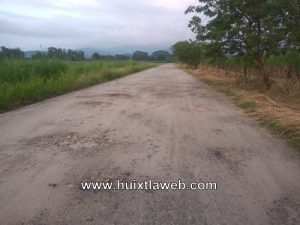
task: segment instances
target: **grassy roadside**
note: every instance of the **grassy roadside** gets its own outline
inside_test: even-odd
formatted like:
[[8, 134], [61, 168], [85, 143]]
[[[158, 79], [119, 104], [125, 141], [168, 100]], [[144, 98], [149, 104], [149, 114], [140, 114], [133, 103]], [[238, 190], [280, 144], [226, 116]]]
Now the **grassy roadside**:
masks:
[[234, 104], [242, 109], [251, 117], [258, 121], [260, 125], [267, 128], [274, 134], [286, 140], [290, 146], [294, 147], [296, 150], [300, 151], [300, 112], [297, 110], [281, 104], [271, 99], [262, 93], [258, 91], [252, 90], [248, 90], [235, 85], [234, 81], [229, 79], [223, 79], [217, 78], [208, 74], [200, 74], [195, 71], [191, 70], [185, 70], [194, 76], [195, 76], [208, 85], [217, 91], [222, 93], [226, 95]]
[[140, 71], [159, 65], [158, 63], [141, 62], [133, 61], [119, 61], [113, 60], [109, 61], [105, 60], [91, 61], [85, 61], [75, 62], [59, 60], [8, 60], [0, 62], [0, 112], [3, 112], [22, 106], [43, 100], [47, 98], [63, 94], [72, 91], [87, 87], [96, 84], [115, 79], [126, 75]]

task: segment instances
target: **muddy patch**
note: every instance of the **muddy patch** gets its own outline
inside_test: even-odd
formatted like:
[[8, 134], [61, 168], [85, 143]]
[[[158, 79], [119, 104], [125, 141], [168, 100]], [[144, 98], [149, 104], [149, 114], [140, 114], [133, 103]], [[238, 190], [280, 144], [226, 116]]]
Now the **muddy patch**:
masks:
[[248, 160], [251, 158], [251, 154], [247, 153], [248, 152], [244, 150], [240, 150], [233, 147], [232, 148], [216, 147], [210, 147], [208, 148], [207, 149], [207, 158], [212, 161], [213, 161], [213, 164], [218, 165], [223, 165], [230, 170], [232, 174], [242, 174], [243, 170], [244, 165], [245, 167], [244, 161]]
[[101, 95], [91, 94], [89, 95], [80, 95], [74, 96], [77, 98], [95, 98], [100, 96]]
[[109, 97], [126, 98], [132, 98], [133, 96], [127, 93], [116, 92], [113, 92], [109, 93], [98, 94], [82, 95], [77, 95], [76, 98], [86, 98], [90, 99], [94, 98]]
[[101, 96], [106, 97], [110, 97], [115, 98], [113, 97], [120, 98], [132, 98], [133, 96], [129, 94], [125, 93], [104, 93], [106, 94], [102, 94]]
[[244, 148], [238, 148], [233, 146], [231, 147], [209, 147], [207, 148], [208, 154], [211, 157], [224, 158], [239, 162], [246, 161], [252, 159], [253, 155], [253, 152], [250, 151], [250, 149]]
[[152, 94], [154, 97], [163, 98], [177, 98], [179, 97], [178, 93], [174, 92], [164, 92], [161, 91], [157, 92], [152, 92]]
[[85, 101], [84, 102], [80, 102], [76, 103], [81, 105], [94, 107], [101, 106], [109, 106], [114, 104], [110, 102], [100, 101]]

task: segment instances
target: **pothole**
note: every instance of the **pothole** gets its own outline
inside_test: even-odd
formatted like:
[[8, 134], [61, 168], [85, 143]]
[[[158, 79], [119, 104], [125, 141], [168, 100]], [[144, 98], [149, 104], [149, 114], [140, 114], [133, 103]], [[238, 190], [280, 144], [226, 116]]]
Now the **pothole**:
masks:
[[82, 135], [78, 133], [74, 132], [68, 132], [70, 133], [53, 134], [36, 137], [25, 141], [29, 145], [44, 147], [54, 146], [65, 150], [79, 150], [91, 148], [104, 148], [114, 144], [116, 143], [108, 137], [107, 133], [102, 133], [99, 135]]

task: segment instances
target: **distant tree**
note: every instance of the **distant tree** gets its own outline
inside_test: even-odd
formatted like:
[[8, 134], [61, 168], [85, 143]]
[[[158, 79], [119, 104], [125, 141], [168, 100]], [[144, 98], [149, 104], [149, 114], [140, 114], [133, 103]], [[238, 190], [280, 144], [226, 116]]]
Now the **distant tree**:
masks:
[[50, 47], [49, 47], [47, 52], [47, 56], [50, 58], [54, 58], [65, 59], [75, 61], [83, 60], [85, 59], [84, 52], [80, 50], [72, 50], [68, 49], [68, 50], [60, 48]]
[[34, 53], [31, 57], [33, 59], [44, 59], [48, 57], [46, 52], [38, 51]]
[[139, 51], [135, 51], [132, 56], [132, 59], [135, 60], [148, 60], [149, 58], [149, 56], [147, 52]]
[[130, 56], [129, 55], [121, 54], [116, 54], [115, 57], [115, 59], [120, 60], [126, 60], [130, 59]]
[[194, 68], [196, 68], [199, 64], [201, 60], [202, 53], [202, 49], [201, 46], [198, 42], [194, 41], [181, 41], [176, 43], [172, 46], [173, 52], [175, 59], [183, 63], [185, 63]]
[[84, 51], [80, 51], [82, 50], [78, 51], [77, 50], [78, 58], [77, 56], [78, 60], [85, 60], [85, 55]]
[[3, 46], [1, 47], [0, 48], [0, 59], [4, 59], [17, 58], [24, 58], [25, 55], [23, 51], [22, 52], [20, 48], [7, 48]]
[[104, 58], [110, 60], [112, 60], [116, 58], [112, 55], [105, 55]]
[[92, 55], [92, 59], [93, 59], [97, 60], [101, 58], [100, 54], [96, 52], [95, 51]]
[[[188, 26], [197, 34], [197, 39], [206, 45], [220, 50], [225, 54], [245, 55], [255, 60], [257, 66], [263, 78], [265, 84], [269, 87], [269, 75], [264, 70], [265, 61], [268, 56], [275, 54], [285, 49], [291, 48], [300, 45], [300, 8], [299, 0], [253, 0], [249, 1], [225, 0], [198, 0], [199, 4], [195, 6], [190, 6], [185, 13], [195, 13]], [[208, 22], [203, 21], [203, 15], [209, 18]]]
[[161, 50], [157, 51], [156, 51], [151, 54], [151, 59], [157, 61], [169, 61], [171, 58], [171, 56], [169, 52]]
[[47, 53], [48, 57], [51, 58], [63, 58], [62, 53], [62, 49], [53, 47], [49, 47]]

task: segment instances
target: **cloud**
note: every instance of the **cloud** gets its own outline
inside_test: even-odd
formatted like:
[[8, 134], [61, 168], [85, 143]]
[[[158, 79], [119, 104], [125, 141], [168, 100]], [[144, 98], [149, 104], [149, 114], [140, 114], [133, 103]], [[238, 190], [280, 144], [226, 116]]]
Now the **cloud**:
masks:
[[142, 0], [138, 1], [116, 0], [62, 0], [58, 1], [50, 0], [40, 1], [36, 0], [2, 0], [0, 7], [0, 44], [10, 47], [20, 47], [26, 50], [31, 49], [37, 49], [40, 45], [47, 46], [56, 46], [68, 48], [93, 47], [99, 48], [104, 47], [133, 45], [146, 46], [152, 45], [169, 46], [179, 40], [193, 38], [194, 36], [187, 27], [189, 17], [184, 15], [184, 11], [190, 4], [194, 4], [196, 0]]

